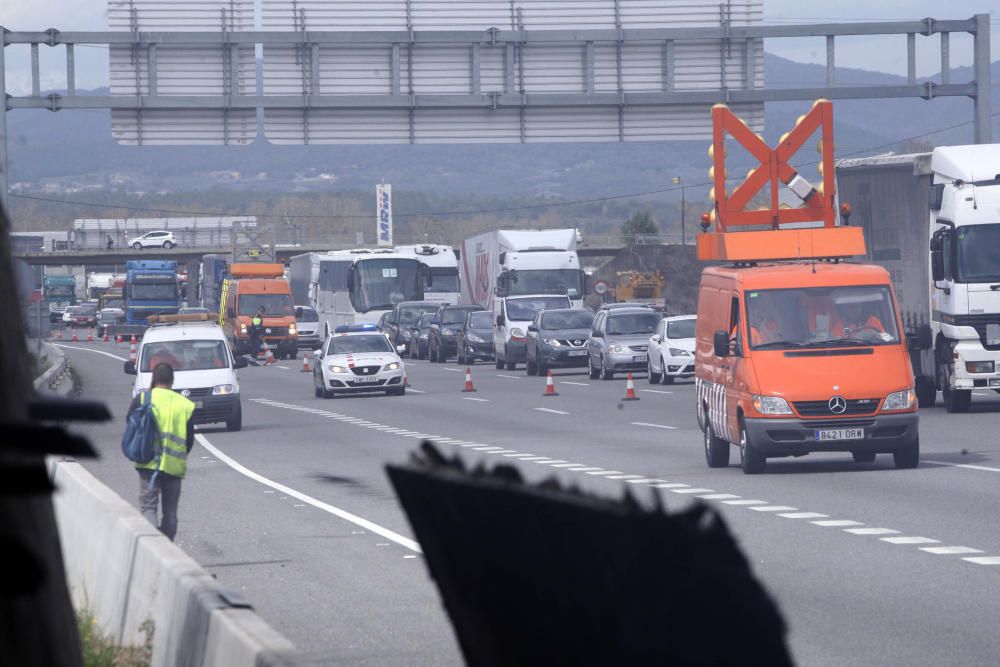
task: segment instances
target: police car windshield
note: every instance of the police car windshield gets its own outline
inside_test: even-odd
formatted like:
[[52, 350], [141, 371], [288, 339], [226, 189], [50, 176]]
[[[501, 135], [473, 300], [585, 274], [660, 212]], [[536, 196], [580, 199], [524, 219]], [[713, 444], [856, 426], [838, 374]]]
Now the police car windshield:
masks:
[[203, 370], [225, 368], [229, 366], [225, 345], [222, 341], [214, 340], [183, 340], [175, 341], [151, 342], [143, 345], [140, 364], [140, 372], [151, 372], [154, 367], [160, 363], [168, 363], [176, 371]]
[[393, 349], [388, 340], [383, 334], [373, 334], [369, 335], [346, 335], [336, 336], [329, 342], [327, 354], [331, 355], [342, 354], [393, 352]]

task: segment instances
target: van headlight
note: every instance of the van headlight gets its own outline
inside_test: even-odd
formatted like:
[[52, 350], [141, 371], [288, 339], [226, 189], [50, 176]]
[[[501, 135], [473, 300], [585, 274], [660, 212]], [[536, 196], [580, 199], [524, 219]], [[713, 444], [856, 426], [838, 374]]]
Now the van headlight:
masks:
[[240, 326], [240, 330], [241, 334], [246, 334], [247, 332], [247, 327], [245, 324], [241, 323]]
[[780, 397], [770, 396], [752, 395], [754, 408], [758, 413], [766, 415], [789, 415], [793, 414], [786, 400]]
[[290, 324], [288, 328], [288, 333], [291, 335], [297, 335], [297, 329], [295, 324]]
[[512, 338], [524, 338], [524, 333], [522, 329], [515, 327], [510, 330], [510, 334]]
[[399, 369], [400, 367], [400, 363], [396, 362], [391, 362], [385, 366], [384, 370], [390, 371], [394, 371]]
[[894, 392], [888, 395], [885, 400], [882, 409], [883, 412], [888, 411], [895, 411], [908, 410], [912, 408], [916, 401], [915, 391], [912, 388], [900, 391]]
[[337, 365], [332, 365], [328, 366], [330, 372], [337, 373], [343, 373], [347, 372], [347, 369], [341, 366]]
[[212, 395], [229, 395], [234, 393], [234, 385], [230, 384], [221, 384], [213, 387]]

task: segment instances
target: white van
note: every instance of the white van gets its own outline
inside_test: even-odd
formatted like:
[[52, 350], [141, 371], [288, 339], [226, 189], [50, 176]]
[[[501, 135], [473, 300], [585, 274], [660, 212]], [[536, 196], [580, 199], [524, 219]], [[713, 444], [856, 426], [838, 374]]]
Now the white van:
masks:
[[139, 347], [137, 364], [127, 360], [124, 365], [124, 373], [136, 376], [133, 388], [133, 396], [151, 387], [153, 368], [160, 362], [169, 363], [174, 369], [174, 390], [187, 397], [196, 404], [192, 422], [200, 424], [225, 422], [228, 432], [241, 430], [242, 414], [236, 369], [248, 366], [245, 357], [234, 357], [222, 329], [212, 321], [195, 319], [195, 315], [163, 317], [174, 321], [153, 324], [144, 334]]

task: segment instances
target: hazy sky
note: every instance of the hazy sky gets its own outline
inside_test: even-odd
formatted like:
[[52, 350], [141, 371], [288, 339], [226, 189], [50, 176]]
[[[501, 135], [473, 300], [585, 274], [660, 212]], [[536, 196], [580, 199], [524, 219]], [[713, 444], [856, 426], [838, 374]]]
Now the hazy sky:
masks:
[[[928, 16], [941, 19], [967, 18], [976, 13], [993, 14], [991, 38], [994, 61], [1000, 59], [1000, 4], [995, 0], [950, 0], [947, 4], [937, 0], [839, 0], [835, 2], [820, 2], [816, 0], [764, 0], [765, 21], [769, 23], [803, 23], [839, 21], [919, 19]], [[13, 30], [37, 30], [53, 27], [63, 30], [106, 30], [106, 0], [0, 0], [0, 25]], [[905, 74], [906, 60], [905, 36], [887, 38], [839, 38], [837, 44], [837, 65]], [[107, 58], [105, 48], [77, 48], [77, 86], [83, 88], [107, 84]], [[770, 52], [802, 62], [825, 62], [825, 42], [821, 39], [772, 40], [766, 41], [765, 48]], [[7, 90], [15, 95], [30, 91], [30, 73], [27, 47], [7, 47]], [[41, 47], [42, 87], [65, 87], [63, 50]], [[927, 76], [939, 70], [939, 41], [937, 37], [928, 38], [918, 37], [918, 74]], [[971, 37], [953, 34], [951, 63], [954, 67], [971, 64]]]

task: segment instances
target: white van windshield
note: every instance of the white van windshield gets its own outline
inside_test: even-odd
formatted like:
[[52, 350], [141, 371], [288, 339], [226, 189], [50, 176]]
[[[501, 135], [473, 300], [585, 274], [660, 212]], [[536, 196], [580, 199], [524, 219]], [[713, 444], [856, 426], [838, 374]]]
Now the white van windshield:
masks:
[[223, 368], [227, 368], [229, 363], [225, 345], [221, 340], [181, 340], [177, 341], [149, 342], [143, 346], [140, 367], [141, 372], [151, 372], [154, 367], [160, 363], [168, 363], [175, 371], [204, 370]]
[[747, 291], [746, 303], [749, 340], [752, 349], [775, 349], [888, 345], [900, 343], [890, 291], [888, 286], [846, 286]]

